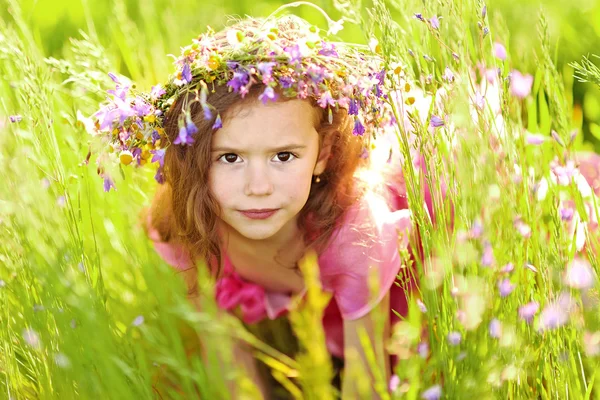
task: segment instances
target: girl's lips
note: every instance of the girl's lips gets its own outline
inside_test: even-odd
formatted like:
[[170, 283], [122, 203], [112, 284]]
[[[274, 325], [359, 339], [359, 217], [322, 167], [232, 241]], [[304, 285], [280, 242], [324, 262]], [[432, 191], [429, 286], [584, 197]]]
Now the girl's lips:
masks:
[[253, 219], [267, 219], [278, 211], [278, 209], [265, 209], [263, 210], [241, 210], [239, 211], [240, 213], [248, 218]]

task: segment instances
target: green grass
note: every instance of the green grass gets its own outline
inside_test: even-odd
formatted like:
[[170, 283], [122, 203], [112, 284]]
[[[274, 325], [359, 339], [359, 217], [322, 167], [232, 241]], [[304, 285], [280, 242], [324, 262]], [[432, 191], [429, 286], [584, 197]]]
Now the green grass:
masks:
[[[227, 398], [226, 388], [230, 380], [251, 399], [257, 391], [239, 368], [231, 352], [232, 340], [241, 338], [255, 346], [256, 355], [295, 398], [334, 398], [339, 394], [328, 385], [329, 364], [318, 322], [325, 303], [313, 283], [307, 307], [292, 314], [291, 325], [300, 340], [300, 353], [294, 360], [284, 355], [292, 345], [286, 326], [279, 321], [245, 330], [234, 318], [218, 317], [208, 278], [202, 277], [203, 313], [192, 310], [179, 277], [155, 254], [138, 221], [142, 208], [148, 205], [154, 189], [153, 171], [125, 171], [117, 192], [104, 193], [93, 163], [84, 163], [89, 140], [76, 114], [89, 115], [97, 106], [110, 82], [106, 72], [119, 71], [146, 89], [170, 74], [169, 52], [175, 54], [208, 23], [220, 29], [226, 13], [268, 15], [279, 3], [215, 3], [150, 1], [137, 3], [115, 0], [103, 5], [85, 1], [50, 6], [10, 0], [0, 24], [0, 114], [23, 116], [17, 124], [1, 116], [0, 199], [0, 398], [26, 399], [115, 398]], [[399, 91], [407, 80], [414, 90], [402, 96], [437, 97], [431, 107], [407, 107], [401, 100], [395, 109], [397, 119], [409, 121], [395, 131], [404, 156], [417, 149], [431, 168], [420, 174], [408, 160], [404, 163], [409, 201], [420, 229], [425, 258], [418, 266], [421, 284], [418, 294], [428, 309], [423, 314], [413, 300], [409, 316], [397, 327], [390, 346], [400, 357], [396, 374], [401, 382], [391, 398], [419, 399], [424, 390], [439, 383], [444, 398], [559, 399], [598, 398], [594, 385], [599, 359], [585, 349], [583, 335], [599, 330], [597, 285], [586, 292], [565, 288], [562, 272], [576, 254], [575, 241], [556, 211], [560, 201], [572, 200], [583, 216], [585, 203], [595, 205], [596, 197], [584, 199], [575, 184], [550, 187], [542, 200], [531, 189], [543, 178], [551, 182], [551, 161], [556, 158], [572, 159], [580, 151], [594, 147], [581, 133], [571, 142], [571, 130], [582, 128], [585, 117], [578, 117], [572, 70], [564, 65], [585, 55], [567, 56], [568, 34], [559, 47], [551, 34], [557, 22], [568, 23], [553, 10], [528, 16], [531, 25], [516, 32], [519, 41], [510, 40], [508, 23], [515, 11], [502, 3], [488, 5], [488, 16], [481, 17], [482, 3], [472, 0], [429, 5], [413, 1], [385, 6], [376, 0], [366, 11], [355, 2], [337, 0], [338, 10], [330, 3], [319, 4], [329, 13], [355, 20], [341, 37], [366, 43], [376, 36], [385, 60], [400, 60], [407, 77], [397, 81]], [[535, 77], [532, 95], [522, 101], [511, 95], [507, 81], [500, 84], [496, 94], [488, 90], [486, 107], [473, 108], [478, 64], [501, 69], [503, 78], [514, 68], [527, 68]], [[540, 312], [530, 325], [518, 318], [518, 307], [535, 300], [542, 310], [563, 291], [570, 293], [576, 306], [563, 327], [539, 331]], [[499, 295], [500, 268], [511, 261], [516, 269], [508, 276], [516, 289], [504, 299]], [[421, 206], [424, 181], [432, 188], [437, 224], [433, 225]], [[53, 24], [41, 23], [43, 12], [62, 14], [68, 15], [54, 39], [48, 33]], [[439, 32], [412, 17], [413, 12], [443, 16]], [[492, 45], [496, 40], [509, 44], [509, 58], [503, 62], [492, 56]], [[540, 147], [526, 144], [525, 129], [548, 137]], [[422, 330], [426, 331], [431, 355], [426, 359], [417, 354]], [[428, 128], [430, 113], [446, 116], [447, 126], [433, 130]], [[484, 226], [481, 239], [462, 238], [476, 220]], [[496, 263], [488, 268], [481, 264], [487, 240], [492, 247]], [[306, 6], [294, 10], [323, 27], [319, 14]], [[488, 327], [494, 317], [504, 325], [500, 339], [491, 337]], [[531, 237], [523, 238], [514, 226], [517, 216], [532, 229]], [[200, 360], [196, 337], [201, 336], [210, 362], [204, 366]], [[589, 244], [581, 255], [598, 271], [596, 255]], [[460, 79], [450, 85], [441, 78], [447, 65]], [[463, 341], [455, 347], [446, 340], [450, 332], [460, 332]], [[588, 243], [597, 245], [597, 234], [589, 223]], [[268, 339], [270, 327], [281, 333], [277, 343]], [[549, 137], [554, 129], [565, 146]], [[346, 371], [347, 376], [363, 377], [360, 371]], [[573, 19], [589, 31], [593, 24]], [[520, 180], [515, 179], [515, 165], [523, 172]], [[307, 277], [316, 265], [304, 265]], [[443, 195], [440, 182], [447, 182], [447, 195]], [[220, 358], [226, 368], [215, 367]]]

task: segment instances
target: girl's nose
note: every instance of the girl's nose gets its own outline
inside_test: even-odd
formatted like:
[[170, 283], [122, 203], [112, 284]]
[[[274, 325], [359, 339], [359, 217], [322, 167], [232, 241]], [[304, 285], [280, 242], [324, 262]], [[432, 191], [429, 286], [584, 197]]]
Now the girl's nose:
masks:
[[256, 165], [248, 167], [245, 185], [245, 194], [248, 196], [264, 196], [269, 195], [273, 193], [273, 185], [266, 166], [262, 165]]

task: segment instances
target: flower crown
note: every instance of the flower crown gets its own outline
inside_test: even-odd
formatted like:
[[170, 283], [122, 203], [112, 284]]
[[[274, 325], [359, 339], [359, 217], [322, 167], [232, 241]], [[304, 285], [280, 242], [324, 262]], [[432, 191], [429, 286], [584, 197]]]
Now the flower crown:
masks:
[[[104, 191], [114, 188], [114, 182], [105, 169], [106, 162], [140, 166], [149, 163], [159, 163], [155, 179], [160, 183], [164, 182], [163, 170], [165, 150], [171, 145], [191, 146], [198, 131], [191, 117], [190, 104], [197, 101], [201, 104], [205, 119], [211, 121], [214, 131], [222, 126], [221, 116], [207, 100], [210, 91], [216, 86], [225, 85], [243, 98], [254, 84], [262, 84], [264, 88], [258, 99], [264, 103], [277, 100], [278, 95], [302, 99], [313, 98], [320, 107], [329, 110], [329, 122], [332, 123], [332, 109], [345, 108], [354, 121], [353, 134], [358, 135], [375, 135], [377, 131], [390, 123], [390, 113], [386, 111], [387, 97], [384, 90], [386, 72], [379, 57], [369, 51], [367, 46], [330, 42], [320, 36], [320, 30], [300, 18], [287, 16], [274, 22], [252, 20], [239, 23], [225, 31], [216, 33], [210, 28], [182, 50], [181, 56], [175, 60], [176, 72], [164, 86], [156, 85], [147, 93], [135, 91], [133, 87], [112, 74], [108, 74], [117, 86], [109, 91], [107, 101], [92, 117], [88, 129], [93, 136], [100, 138], [101, 148], [97, 161], [99, 175], [104, 178]], [[170, 108], [181, 96], [186, 99], [178, 119], [179, 134], [171, 144], [163, 128], [164, 117]]]

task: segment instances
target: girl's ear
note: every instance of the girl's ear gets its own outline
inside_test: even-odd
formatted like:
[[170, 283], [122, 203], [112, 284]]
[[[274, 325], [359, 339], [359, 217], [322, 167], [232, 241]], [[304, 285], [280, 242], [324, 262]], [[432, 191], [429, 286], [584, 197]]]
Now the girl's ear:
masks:
[[324, 137], [314, 170], [313, 171], [313, 175], [321, 175], [326, 169], [329, 158], [330, 158], [333, 141], [336, 134], [329, 134]]

